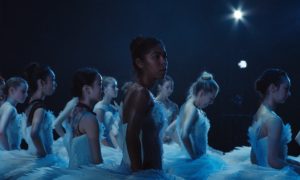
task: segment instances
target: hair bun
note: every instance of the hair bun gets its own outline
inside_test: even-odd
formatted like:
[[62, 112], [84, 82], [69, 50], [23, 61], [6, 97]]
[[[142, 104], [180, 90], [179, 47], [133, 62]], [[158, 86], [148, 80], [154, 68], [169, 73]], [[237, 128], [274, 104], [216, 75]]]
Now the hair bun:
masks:
[[270, 85], [272, 84], [276, 86], [279, 86], [282, 81], [283, 76], [284, 77], [288, 77], [287, 73], [284, 71], [280, 69], [272, 68], [265, 70], [262, 74], [255, 82], [255, 89], [259, 94], [262, 98], [263, 97], [267, 94], [267, 90]]
[[264, 79], [260, 78], [256, 80], [255, 85], [255, 90], [260, 94], [264, 94], [268, 86], [268, 85], [265, 81]]
[[30, 79], [32, 78], [33, 74], [35, 74], [36, 69], [38, 69], [39, 65], [38, 63], [34, 62], [32, 63], [30, 63], [25, 69], [25, 73], [24, 71], [25, 75], [25, 78]]
[[213, 75], [212, 74], [205, 71], [201, 74], [200, 79], [203, 80], [213, 80]]
[[130, 50], [133, 52], [135, 52], [137, 48], [138, 47], [142, 44], [145, 39], [145, 38], [141, 36], [136, 36], [138, 37], [135, 37], [132, 41], [130, 45]]

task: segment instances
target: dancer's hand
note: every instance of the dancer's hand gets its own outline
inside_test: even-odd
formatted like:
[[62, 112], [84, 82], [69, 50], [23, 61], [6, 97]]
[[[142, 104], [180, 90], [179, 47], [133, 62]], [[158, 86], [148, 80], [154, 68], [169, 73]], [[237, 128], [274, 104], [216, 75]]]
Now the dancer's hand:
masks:
[[289, 158], [288, 157], [287, 162], [294, 165], [299, 166], [300, 169], [300, 162], [297, 161]]
[[44, 149], [42, 150], [38, 150], [37, 152], [37, 156], [38, 158], [42, 158], [46, 156], [47, 155]]

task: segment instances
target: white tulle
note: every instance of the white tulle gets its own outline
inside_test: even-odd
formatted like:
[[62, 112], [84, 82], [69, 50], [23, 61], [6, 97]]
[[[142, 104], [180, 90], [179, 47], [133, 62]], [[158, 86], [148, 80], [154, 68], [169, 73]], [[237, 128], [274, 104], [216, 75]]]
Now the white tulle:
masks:
[[[248, 131], [249, 141], [256, 157], [257, 163], [257, 164], [261, 166], [267, 167], [269, 166], [267, 158], [268, 156], [268, 138], [267, 136], [263, 138], [258, 138], [258, 132], [261, 125], [258, 121], [250, 127]], [[287, 145], [291, 140], [291, 129], [289, 124], [287, 124], [283, 126], [280, 141], [280, 145], [279, 152], [280, 156], [284, 158], [285, 160], [288, 154], [288, 149]]]
[[[47, 154], [52, 153], [53, 135], [53, 123], [55, 119], [55, 118], [54, 114], [50, 111], [46, 111], [45, 116], [42, 123], [38, 133], [44, 146], [45, 150]], [[27, 118], [24, 119], [26, 120], [21, 120], [24, 122], [23, 127], [23, 137], [28, 145], [28, 151], [33, 154], [36, 154], [36, 150], [35, 145], [34, 145], [30, 135], [31, 130], [31, 126], [26, 127], [27, 123]]]
[[157, 100], [155, 101], [160, 105], [163, 112], [164, 112], [166, 122], [167, 126], [172, 120], [171, 118], [172, 118], [174, 113], [176, 113], [177, 109], [176, 110], [177, 106], [175, 103], [171, 102], [171, 103], [170, 107], [168, 107], [163, 103]]
[[104, 111], [104, 118], [103, 123], [99, 124], [100, 132], [100, 142], [102, 139], [106, 139], [110, 142], [111, 142], [110, 140], [109, 133], [111, 129], [116, 130], [114, 131], [119, 131], [120, 114], [119, 113], [117, 109], [111, 105], [107, 105], [103, 104], [100, 100], [94, 107], [93, 111], [96, 112], [97, 109], [100, 109]]
[[[164, 154], [163, 158], [164, 166], [165, 171], [171, 174], [187, 179], [206, 179], [209, 175], [219, 171], [225, 167], [225, 163], [218, 154], [208, 151], [208, 139], [207, 135], [210, 128], [210, 123], [204, 112], [198, 109], [197, 112], [199, 117], [195, 124], [192, 128], [190, 138], [192, 142], [192, 146], [199, 157], [193, 161], [188, 153], [184, 148], [183, 143], [180, 147], [177, 143], [168, 144], [164, 144]], [[177, 131], [180, 132], [181, 130], [179, 126], [181, 120], [180, 117], [183, 114], [180, 114], [177, 120]], [[181, 113], [183, 113], [181, 109]]]
[[[11, 117], [8, 121], [7, 127], [5, 132], [8, 140], [8, 144], [10, 149], [20, 149], [21, 139], [22, 139], [21, 126], [21, 122], [24, 116], [24, 114], [18, 114], [16, 108], [6, 101], [7, 102], [3, 103], [0, 109], [0, 119], [4, 112], [11, 110], [13, 110], [13, 113]], [[3, 149], [1, 143], [0, 144], [0, 150]]]
[[26, 123], [27, 117], [24, 115], [22, 115], [22, 125], [24, 138], [28, 144], [28, 150], [18, 150], [2, 152], [1, 151], [0, 162], [6, 162], [5, 164], [1, 164], [0, 169], [0, 175], [1, 173], [0, 179], [15, 179], [19, 178], [36, 170], [43, 167], [67, 167], [67, 162], [55, 154], [56, 153], [51, 154], [52, 152], [53, 136], [52, 130], [53, 128], [52, 123], [54, 119], [53, 112], [47, 111], [43, 120], [43, 124], [41, 125], [41, 129], [39, 130], [39, 134], [44, 145], [46, 152], [50, 154], [43, 158], [37, 158], [36, 153], [36, 149], [31, 139], [30, 135], [30, 131], [31, 127], [26, 127]]
[[[248, 130], [249, 144], [250, 142], [251, 147], [239, 147], [228, 153], [227, 153], [222, 157], [227, 164], [226, 168], [222, 171], [217, 173], [210, 176], [209, 179], [267, 179], [290, 179], [288, 180], [300, 179], [299, 175], [290, 168], [288, 167], [279, 170], [270, 167], [267, 160], [268, 154], [268, 137], [259, 138], [259, 134], [261, 125], [261, 121], [256, 121]], [[279, 152], [280, 156], [285, 160], [288, 156], [288, 152], [287, 145], [291, 140], [291, 129], [289, 124], [283, 125], [282, 132], [280, 140], [280, 145]], [[250, 158], [251, 148], [255, 156], [257, 164], [252, 164]], [[268, 111], [267, 107], [262, 106], [264, 112]], [[295, 157], [291, 157], [289, 158], [296, 159]]]

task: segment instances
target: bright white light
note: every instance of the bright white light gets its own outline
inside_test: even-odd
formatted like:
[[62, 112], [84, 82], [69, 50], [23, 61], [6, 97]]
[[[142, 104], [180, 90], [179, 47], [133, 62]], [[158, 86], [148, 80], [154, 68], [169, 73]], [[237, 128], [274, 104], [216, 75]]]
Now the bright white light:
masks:
[[243, 17], [244, 13], [240, 10], [234, 10], [233, 15], [233, 17], [237, 20], [241, 20]]
[[247, 67], [247, 62], [245, 60], [241, 60], [238, 64], [238, 66], [242, 69], [248, 68]]

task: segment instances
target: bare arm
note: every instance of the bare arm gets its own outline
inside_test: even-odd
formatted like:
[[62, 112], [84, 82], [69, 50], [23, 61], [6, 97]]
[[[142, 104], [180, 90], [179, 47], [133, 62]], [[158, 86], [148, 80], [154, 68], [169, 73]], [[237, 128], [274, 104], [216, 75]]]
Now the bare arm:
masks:
[[176, 121], [178, 114], [179, 110], [177, 105], [175, 104], [174, 103], [175, 108], [174, 108], [175, 110], [173, 111], [171, 119], [172, 119], [171, 122], [171, 124], [169, 124], [165, 131], [165, 135], [167, 138], [171, 138], [172, 135], [176, 129]]
[[145, 119], [147, 114], [147, 110], [149, 110], [150, 106], [150, 97], [148, 92], [144, 89], [137, 92], [131, 92], [131, 94], [129, 94], [129, 97], [125, 99], [123, 115], [124, 119], [124, 122], [128, 122], [126, 136], [126, 140], [128, 152], [131, 162], [131, 167], [132, 171], [136, 171], [140, 169], [142, 169], [142, 163], [141, 144], [139, 136], [140, 136], [141, 129], [143, 122]]
[[299, 131], [296, 136], [295, 139], [298, 145], [300, 146], [300, 131]]
[[176, 121], [174, 121], [166, 128], [165, 133], [167, 136], [171, 136], [170, 132], [171, 134], [176, 128]]
[[4, 111], [1, 117], [0, 122], [0, 141], [2, 145], [5, 150], [10, 150], [8, 139], [7, 134], [6, 136], [6, 131], [9, 121], [9, 119], [13, 116], [14, 110], [15, 109], [9, 108], [8, 110]]
[[105, 111], [102, 109], [95, 109], [94, 112], [96, 113], [96, 117], [100, 124], [104, 122], [105, 118]]
[[273, 118], [275, 119], [270, 119], [267, 126], [268, 132], [268, 162], [272, 168], [280, 169], [287, 165], [288, 165], [283, 159], [279, 158], [279, 149], [281, 148], [280, 145], [280, 141], [282, 130], [283, 125], [281, 119], [277, 118]]
[[175, 109], [172, 114], [172, 118], [170, 119], [172, 119], [172, 123], [171, 124], [176, 121], [177, 115], [178, 117], [179, 110], [178, 105], [174, 103], [174, 109]]
[[94, 164], [98, 164], [103, 162], [100, 146], [99, 137], [99, 126], [96, 117], [92, 115], [87, 115], [85, 118], [80, 121], [80, 126], [83, 131], [84, 132], [85, 132], [88, 138], [89, 143], [91, 151], [92, 156], [92, 160]]
[[56, 119], [55, 122], [54, 126], [56, 131], [59, 135], [61, 137], [63, 137], [65, 133], [64, 129], [62, 125], [62, 124], [71, 113], [75, 107], [78, 102], [78, 98], [74, 98], [72, 99], [68, 102], [63, 110]]
[[113, 124], [109, 133], [109, 135], [113, 145], [116, 149], [120, 149], [117, 138], [118, 134], [118, 128], [119, 130], [118, 125], [118, 121], [114, 121], [116, 122]]
[[45, 110], [41, 108], [38, 108], [34, 113], [33, 117], [31, 130], [30, 135], [35, 146], [37, 150], [37, 153], [38, 157], [42, 157], [46, 156], [46, 152], [40, 136], [39, 133], [39, 131], [43, 122], [45, 115]]
[[192, 143], [189, 136], [191, 132], [191, 130], [197, 119], [198, 118], [197, 109], [194, 107], [188, 106], [190, 107], [185, 107], [184, 111], [185, 111], [182, 117], [183, 119], [182, 126], [181, 126], [179, 131], [179, 135], [182, 141], [185, 148], [189, 154], [192, 159], [194, 159], [196, 158], [196, 154], [193, 149], [192, 144]]
[[289, 164], [295, 165], [300, 167], [300, 162], [297, 161], [293, 159], [288, 158], [286, 159]]
[[296, 165], [296, 163], [291, 161], [292, 160], [287, 160], [280, 158], [279, 154], [280, 144], [280, 140], [283, 126], [282, 122], [280, 118], [275, 118], [271, 120], [268, 125], [268, 139], [269, 137], [268, 144], [268, 162], [272, 168], [280, 169], [286, 166], [290, 166], [291, 167], [298, 173], [300, 173], [300, 166]]

